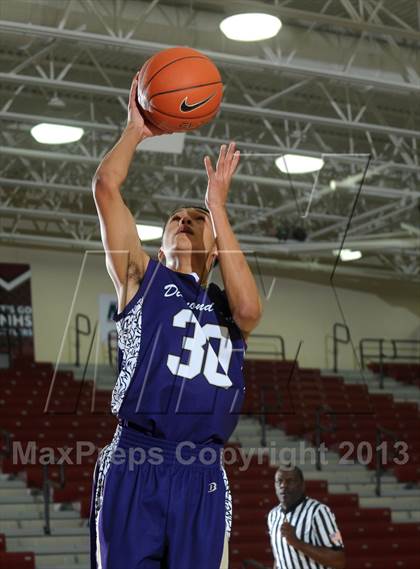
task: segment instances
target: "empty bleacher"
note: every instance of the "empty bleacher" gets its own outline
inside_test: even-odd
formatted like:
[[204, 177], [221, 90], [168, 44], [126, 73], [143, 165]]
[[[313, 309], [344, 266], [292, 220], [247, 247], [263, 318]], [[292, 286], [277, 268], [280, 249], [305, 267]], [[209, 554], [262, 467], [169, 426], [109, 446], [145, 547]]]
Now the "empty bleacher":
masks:
[[[261, 443], [259, 419], [264, 412], [267, 428], [267, 445], [274, 440], [281, 445], [317, 442], [317, 420], [321, 426], [321, 439], [328, 447], [329, 466], [320, 471], [313, 466], [304, 467], [308, 495], [329, 504], [335, 513], [345, 541], [349, 569], [370, 569], [417, 568], [420, 525], [414, 517], [399, 524], [392, 502], [399, 501], [401, 511], [412, 512], [405, 502], [418, 500], [420, 441], [418, 433], [419, 410], [416, 402], [398, 402], [388, 393], [371, 393], [366, 385], [352, 385], [335, 375], [322, 375], [318, 369], [301, 368], [290, 361], [247, 360], [245, 367], [247, 390], [244, 412], [232, 441], [244, 449]], [[0, 524], [0, 568], [73, 569], [87, 568], [89, 551], [87, 521], [89, 512], [92, 475], [98, 449], [110, 441], [117, 422], [109, 412], [110, 390], [95, 389], [92, 381], [75, 380], [72, 371], [59, 372], [52, 383], [53, 371], [51, 364], [28, 364], [0, 372], [2, 389], [0, 401], [3, 455], [1, 464], [0, 499], [3, 520]], [[252, 559], [272, 568], [272, 556], [266, 528], [266, 514], [277, 502], [274, 490], [275, 465], [270, 463], [268, 454], [261, 465], [252, 460], [250, 469], [242, 470], [237, 463], [227, 467], [233, 498], [233, 526], [230, 550], [230, 568], [239, 569], [245, 559]], [[44, 534], [43, 499], [44, 470], [41, 464], [17, 464], [7, 452], [13, 442], [20, 442], [23, 448], [31, 441], [36, 441], [38, 447], [73, 448], [79, 440], [90, 446], [91, 452], [77, 464], [52, 465], [48, 467], [51, 501], [51, 534]], [[363, 441], [376, 446], [378, 428], [384, 429], [383, 438], [392, 448], [394, 436], [408, 443], [408, 464], [396, 465], [391, 454], [386, 453], [383, 497], [374, 496], [375, 454], [362, 456], [362, 465], [356, 450], [346, 455], [352, 464], [346, 468], [339, 464], [340, 458], [348, 449], [341, 444], [347, 440], [356, 446]]]

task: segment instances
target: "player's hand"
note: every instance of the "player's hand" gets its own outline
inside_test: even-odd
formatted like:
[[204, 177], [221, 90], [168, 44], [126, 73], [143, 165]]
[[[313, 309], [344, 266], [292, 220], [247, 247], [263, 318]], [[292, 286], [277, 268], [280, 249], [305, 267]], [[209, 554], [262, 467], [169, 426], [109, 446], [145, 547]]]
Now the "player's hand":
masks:
[[232, 141], [227, 148], [226, 144], [221, 146], [215, 171], [209, 156], [205, 156], [204, 162], [208, 178], [207, 190], [205, 200], [206, 206], [211, 210], [212, 207], [224, 206], [226, 202], [232, 178], [238, 165], [240, 156], [240, 152], [234, 148], [237, 146]]
[[282, 524], [281, 529], [281, 535], [285, 538], [289, 545], [293, 547], [295, 547], [299, 544], [299, 540], [296, 535], [295, 527], [288, 522], [286, 521]]
[[133, 128], [139, 136], [139, 140], [142, 140], [146, 138], [163, 134], [168, 134], [155, 126], [143, 116], [141, 108], [137, 100], [137, 96], [138, 78], [139, 72], [137, 72], [132, 81], [129, 98], [127, 122], [127, 128]]

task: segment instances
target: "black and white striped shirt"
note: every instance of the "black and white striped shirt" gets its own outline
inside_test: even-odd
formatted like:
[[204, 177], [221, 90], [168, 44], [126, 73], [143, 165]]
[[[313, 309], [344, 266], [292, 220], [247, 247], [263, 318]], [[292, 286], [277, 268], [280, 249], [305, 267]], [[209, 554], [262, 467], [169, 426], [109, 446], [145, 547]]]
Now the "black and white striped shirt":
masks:
[[336, 523], [335, 517], [328, 506], [314, 499], [304, 497], [291, 508], [285, 511], [280, 505], [272, 509], [268, 516], [268, 528], [277, 569], [328, 569], [314, 561], [288, 544], [285, 538], [281, 537], [281, 525], [287, 520], [295, 529], [297, 538], [315, 546], [322, 546], [337, 549], [343, 548], [343, 542]]

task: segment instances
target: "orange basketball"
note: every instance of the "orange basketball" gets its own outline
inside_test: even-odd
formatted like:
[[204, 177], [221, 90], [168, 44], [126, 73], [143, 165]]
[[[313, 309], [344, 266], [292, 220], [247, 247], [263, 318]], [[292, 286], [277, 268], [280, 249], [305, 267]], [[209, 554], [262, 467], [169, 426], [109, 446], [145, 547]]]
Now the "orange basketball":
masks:
[[193, 130], [211, 121], [218, 112], [222, 97], [223, 85], [219, 71], [210, 59], [198, 51], [185, 47], [175, 47], [159, 52], [149, 59], [141, 68], [138, 80], [138, 101], [144, 112], [146, 118], [159, 128], [167, 132], [176, 132]]

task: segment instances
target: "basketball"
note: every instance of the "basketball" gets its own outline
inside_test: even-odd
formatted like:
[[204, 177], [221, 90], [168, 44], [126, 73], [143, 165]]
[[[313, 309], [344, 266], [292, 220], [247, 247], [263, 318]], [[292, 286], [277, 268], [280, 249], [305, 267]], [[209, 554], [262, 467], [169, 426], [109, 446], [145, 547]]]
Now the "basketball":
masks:
[[179, 132], [193, 130], [211, 121], [218, 112], [222, 97], [223, 84], [218, 69], [208, 57], [196, 50], [185, 47], [176, 47], [159, 52], [145, 62], [139, 73], [137, 98], [147, 120], [165, 132]]

